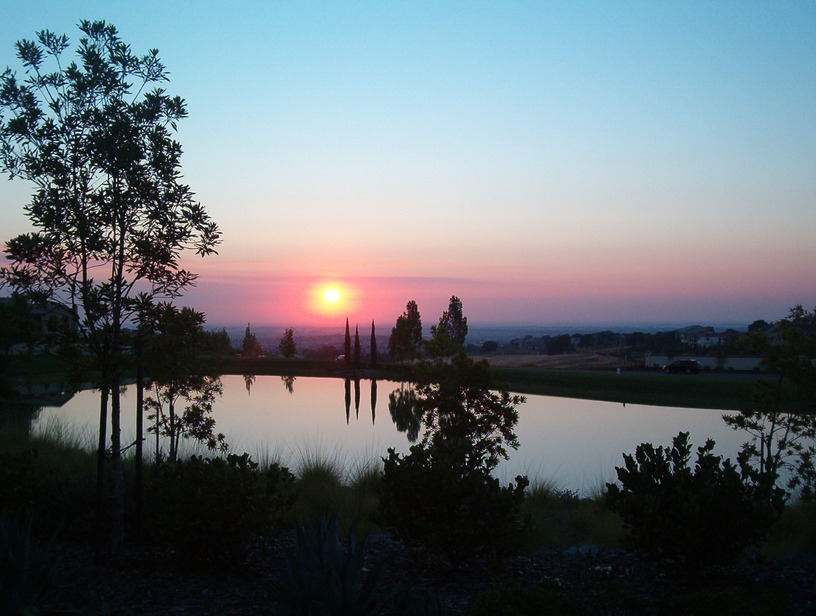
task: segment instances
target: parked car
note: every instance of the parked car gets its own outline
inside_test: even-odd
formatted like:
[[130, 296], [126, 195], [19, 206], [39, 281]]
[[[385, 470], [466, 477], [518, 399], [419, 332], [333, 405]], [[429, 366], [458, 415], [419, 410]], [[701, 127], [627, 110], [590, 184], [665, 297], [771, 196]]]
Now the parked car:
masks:
[[676, 360], [662, 367], [662, 371], [669, 374], [679, 373], [694, 374], [698, 373], [702, 371], [702, 366], [700, 362], [696, 360]]

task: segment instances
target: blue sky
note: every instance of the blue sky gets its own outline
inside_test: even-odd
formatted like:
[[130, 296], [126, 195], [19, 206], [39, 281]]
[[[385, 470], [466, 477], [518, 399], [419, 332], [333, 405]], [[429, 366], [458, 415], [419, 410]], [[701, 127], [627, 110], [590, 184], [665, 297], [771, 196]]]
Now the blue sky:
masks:
[[[816, 306], [816, 173], [816, 2], [142, 2], [7, 2], [0, 28], [0, 66], [17, 67], [12, 42], [45, 28], [77, 38], [76, 22], [84, 18], [109, 20], [138, 53], [156, 46], [172, 77], [167, 89], [186, 98], [191, 116], [181, 124], [185, 178], [225, 232], [220, 257], [192, 265], [203, 276], [188, 300], [219, 322], [266, 321], [303, 322], [321, 318], [303, 307], [309, 289], [336, 281], [356, 290], [352, 318], [394, 319], [412, 297], [433, 314], [442, 311], [452, 293], [461, 296], [467, 314], [479, 321], [732, 321], [779, 317], [794, 303]], [[21, 211], [29, 187], [0, 182], [0, 241], [28, 229]]]

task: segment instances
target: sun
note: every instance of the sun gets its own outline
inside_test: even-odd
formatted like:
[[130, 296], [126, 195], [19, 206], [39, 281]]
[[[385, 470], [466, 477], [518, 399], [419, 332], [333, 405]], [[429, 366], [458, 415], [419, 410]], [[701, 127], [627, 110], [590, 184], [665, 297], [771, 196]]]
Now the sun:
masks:
[[324, 299], [328, 302], [333, 304], [337, 302], [340, 298], [340, 294], [337, 289], [332, 287], [325, 290], [324, 295]]
[[358, 308], [360, 297], [360, 291], [348, 281], [335, 280], [328, 280], [316, 281], [307, 288], [304, 307], [310, 314], [325, 317], [349, 316]]

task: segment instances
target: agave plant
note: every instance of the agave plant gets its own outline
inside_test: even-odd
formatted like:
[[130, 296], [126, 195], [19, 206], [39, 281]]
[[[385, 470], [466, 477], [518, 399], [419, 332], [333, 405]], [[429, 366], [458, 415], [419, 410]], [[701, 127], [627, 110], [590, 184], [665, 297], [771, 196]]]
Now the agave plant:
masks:
[[38, 607], [52, 587], [53, 575], [53, 567], [48, 556], [48, 550], [37, 549], [31, 542], [31, 517], [24, 517], [19, 514], [13, 515], [4, 512], [0, 517], [0, 614], [39, 614]]
[[303, 522], [296, 525], [296, 542], [293, 550], [283, 564], [277, 589], [279, 597], [280, 608], [278, 613], [282, 616], [374, 616], [380, 613], [389, 599], [388, 594], [379, 588], [384, 563], [380, 562], [363, 576], [363, 559], [368, 537], [357, 538], [356, 522], [352, 526], [344, 546], [339, 537], [337, 513], [330, 516], [322, 516], [313, 526]]

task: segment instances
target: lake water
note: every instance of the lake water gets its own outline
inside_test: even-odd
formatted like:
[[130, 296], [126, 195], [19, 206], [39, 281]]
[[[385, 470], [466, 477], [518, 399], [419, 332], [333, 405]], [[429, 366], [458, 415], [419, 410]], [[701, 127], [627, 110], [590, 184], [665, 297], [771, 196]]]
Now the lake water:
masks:
[[[294, 469], [306, 458], [330, 458], [350, 472], [385, 455], [389, 446], [406, 453], [411, 445], [405, 433], [398, 430], [389, 411], [389, 394], [400, 392], [400, 383], [377, 381], [372, 397], [372, 381], [361, 380], [357, 391], [352, 381], [348, 390], [349, 410], [346, 414], [346, 385], [342, 379], [297, 377], [291, 385], [292, 393], [280, 376], [257, 376], [248, 390], [243, 376], [223, 376], [223, 396], [216, 402], [213, 415], [219, 432], [224, 432], [232, 452], [248, 452], [255, 459], [275, 458]], [[711, 437], [718, 443], [714, 453], [733, 459], [746, 437], [723, 424], [723, 411], [636, 405], [532, 395], [519, 408], [520, 419], [516, 430], [521, 446], [496, 472], [502, 480], [511, 480], [516, 474], [527, 474], [532, 479], [553, 481], [562, 488], [589, 491], [615, 478], [614, 466], [622, 464], [622, 453], [632, 453], [642, 441], [665, 446], [680, 431], [689, 431], [695, 447]], [[32, 424], [35, 431], [46, 430], [56, 422], [67, 432], [84, 434], [91, 448], [97, 435], [99, 398], [98, 391], [81, 391], [60, 408], [45, 407]], [[123, 443], [131, 442], [135, 434], [135, 389], [128, 386], [123, 398]], [[149, 434], [145, 450], [153, 451], [154, 437]]]

